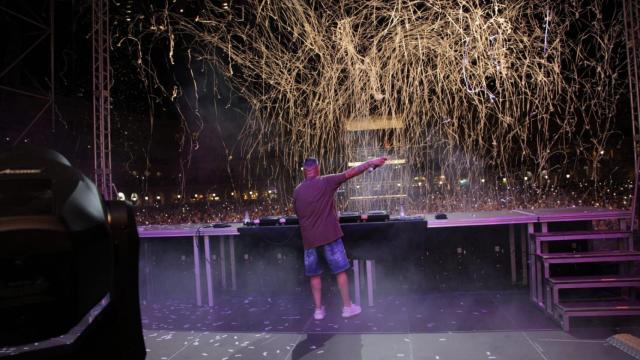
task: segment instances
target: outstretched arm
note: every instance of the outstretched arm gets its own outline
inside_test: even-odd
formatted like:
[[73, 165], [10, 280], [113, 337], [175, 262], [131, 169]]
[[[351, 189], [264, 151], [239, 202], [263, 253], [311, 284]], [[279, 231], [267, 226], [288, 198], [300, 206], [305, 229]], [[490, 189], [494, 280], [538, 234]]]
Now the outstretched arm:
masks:
[[387, 159], [385, 156], [369, 160], [361, 164], [351, 168], [345, 171], [346, 178], [349, 179], [361, 174], [370, 168], [374, 169], [383, 165]]

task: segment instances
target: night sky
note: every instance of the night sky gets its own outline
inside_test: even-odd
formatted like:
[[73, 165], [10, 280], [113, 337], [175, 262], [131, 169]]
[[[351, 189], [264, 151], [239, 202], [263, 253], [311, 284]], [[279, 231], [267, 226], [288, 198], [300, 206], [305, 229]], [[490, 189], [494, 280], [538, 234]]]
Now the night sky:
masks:
[[[140, 75], [137, 71], [130, 47], [126, 43], [122, 46], [112, 45], [111, 62], [113, 78], [112, 96], [112, 148], [114, 181], [123, 190], [138, 191], [149, 186], [176, 187], [181, 176], [186, 176], [189, 184], [218, 188], [230, 187], [229, 168], [233, 177], [242, 178], [237, 138], [248, 110], [242, 99], [227, 86], [223, 77], [211, 69], [197, 73], [203, 82], [207, 82], [200, 100], [200, 126], [197, 149], [191, 152], [191, 161], [188, 169], [189, 149], [180, 152], [180, 141], [184, 132], [176, 110], [176, 104], [146, 88]], [[91, 6], [84, 2], [58, 1], [55, 6], [55, 89], [56, 117], [53, 122], [47, 109], [19, 142], [49, 146], [59, 151], [87, 174], [92, 173], [91, 59], [91, 42], [89, 37], [91, 16]], [[8, 150], [45, 104], [46, 100], [0, 89], [1, 150]], [[46, 96], [49, 91], [49, 37], [39, 43], [0, 80], [0, 84]], [[0, 28], [6, 36], [0, 45], [0, 69], [8, 66], [40, 37], [46, 35], [45, 30], [11, 13], [0, 11]], [[126, 27], [126, 18], [134, 11], [143, 15], [150, 5], [142, 2], [123, 1], [110, 4], [113, 38]], [[10, 11], [49, 26], [49, 1], [27, 2], [10, 2], [3, 4]], [[184, 54], [177, 54], [175, 65], [158, 71], [166, 76], [165, 81], [184, 82]], [[160, 43], [154, 43], [151, 50], [158, 59], [162, 59], [167, 49]], [[184, 96], [178, 105], [191, 122], [194, 114], [184, 110], [191, 106]], [[227, 163], [223, 143], [237, 160]], [[150, 123], [150, 110], [153, 110], [153, 129]]]

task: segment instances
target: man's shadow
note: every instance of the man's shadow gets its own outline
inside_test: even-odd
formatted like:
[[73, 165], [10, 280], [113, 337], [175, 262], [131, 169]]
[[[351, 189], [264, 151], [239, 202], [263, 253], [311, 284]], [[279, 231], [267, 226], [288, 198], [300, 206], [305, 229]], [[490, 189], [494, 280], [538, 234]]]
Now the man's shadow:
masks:
[[[292, 360], [303, 360], [307, 354], [320, 351], [324, 352], [323, 357], [337, 360], [342, 359], [357, 360], [362, 358], [362, 342], [360, 336], [353, 334], [344, 334], [334, 338], [337, 334], [329, 333], [310, 333], [306, 335], [306, 339], [296, 345], [292, 352]], [[309, 356], [310, 360], [314, 356]]]

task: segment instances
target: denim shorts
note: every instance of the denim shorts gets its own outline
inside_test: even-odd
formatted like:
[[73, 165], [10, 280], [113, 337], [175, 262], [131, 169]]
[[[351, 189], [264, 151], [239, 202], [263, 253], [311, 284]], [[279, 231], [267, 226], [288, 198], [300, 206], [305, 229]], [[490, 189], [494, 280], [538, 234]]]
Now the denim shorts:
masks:
[[342, 239], [340, 238], [328, 244], [316, 248], [306, 249], [304, 252], [305, 276], [316, 276], [322, 274], [323, 270], [323, 266], [320, 262], [317, 251], [318, 249], [322, 250], [324, 257], [330, 268], [333, 274], [337, 274], [346, 270], [350, 267], [343, 244]]

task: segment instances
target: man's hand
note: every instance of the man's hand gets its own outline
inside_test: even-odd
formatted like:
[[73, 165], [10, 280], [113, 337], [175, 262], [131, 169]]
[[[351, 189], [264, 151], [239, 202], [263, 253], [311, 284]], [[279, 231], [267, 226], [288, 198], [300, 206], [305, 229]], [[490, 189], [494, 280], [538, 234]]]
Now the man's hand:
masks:
[[384, 165], [384, 164], [387, 159], [385, 156], [370, 160], [369, 160], [357, 166], [353, 167], [349, 169], [345, 172], [346, 178], [349, 179], [360, 174], [369, 169], [374, 169], [380, 166]]
[[373, 169], [377, 168], [385, 164], [387, 157], [383, 156], [382, 157], [376, 158], [368, 161], [369, 164], [371, 164]]

